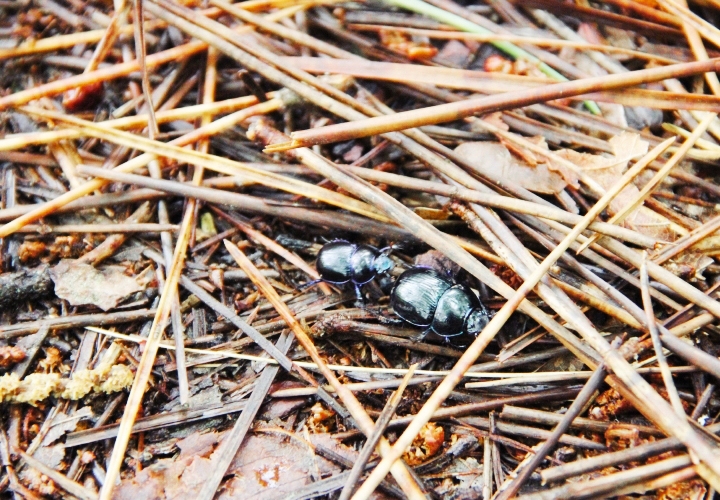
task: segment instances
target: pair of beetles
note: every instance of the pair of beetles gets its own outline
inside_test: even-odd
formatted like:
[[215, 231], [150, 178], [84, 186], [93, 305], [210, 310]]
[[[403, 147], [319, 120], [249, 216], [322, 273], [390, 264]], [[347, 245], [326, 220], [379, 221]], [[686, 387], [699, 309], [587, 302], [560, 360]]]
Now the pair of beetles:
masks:
[[[488, 312], [473, 291], [463, 284], [454, 284], [452, 280], [431, 268], [423, 267], [414, 267], [402, 273], [395, 282], [390, 294], [392, 307], [399, 317], [409, 323], [432, 331], [445, 338], [454, 337], [462, 334], [476, 336], [489, 321]], [[324, 245], [318, 254], [316, 268], [322, 280], [335, 284], [351, 283], [360, 286], [370, 281], [377, 275], [390, 271], [394, 265], [386, 252], [367, 245], [359, 245], [343, 240], [337, 240]]]

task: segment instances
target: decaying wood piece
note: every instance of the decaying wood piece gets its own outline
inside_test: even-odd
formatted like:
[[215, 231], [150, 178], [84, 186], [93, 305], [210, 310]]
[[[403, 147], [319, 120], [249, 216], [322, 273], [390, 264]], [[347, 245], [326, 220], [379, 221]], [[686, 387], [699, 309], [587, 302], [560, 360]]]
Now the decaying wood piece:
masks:
[[52, 293], [53, 285], [49, 272], [49, 266], [43, 265], [32, 269], [28, 269], [12, 273], [6, 273], [0, 274], [0, 307], [5, 308], [29, 300], [37, 300], [45, 297]]

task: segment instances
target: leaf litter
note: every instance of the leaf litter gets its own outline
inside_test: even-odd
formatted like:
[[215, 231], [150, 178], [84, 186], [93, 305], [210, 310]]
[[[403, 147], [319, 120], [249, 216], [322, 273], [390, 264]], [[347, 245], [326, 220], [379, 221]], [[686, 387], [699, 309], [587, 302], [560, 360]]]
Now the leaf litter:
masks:
[[55, 293], [58, 297], [68, 301], [72, 305], [94, 305], [105, 311], [112, 309], [131, 294], [141, 291], [142, 287], [135, 279], [126, 275], [124, 269], [120, 266], [106, 266], [102, 269], [98, 269], [89, 264], [74, 261], [64, 260], [50, 270], [50, 275], [55, 285]]
[[[219, 486], [213, 498], [334, 498], [382, 480], [370, 474], [390, 449], [413, 473], [392, 472], [375, 492], [363, 489], [362, 498], [568, 498], [632, 495], [636, 498], [703, 498], [720, 484], [715, 442], [688, 439], [719, 416], [717, 303], [720, 189], [717, 185], [718, 122], [702, 113], [718, 112], [717, 50], [719, 10], [710, 4], [692, 10], [673, 2], [494, 2], [463, 5], [449, 0], [389, 0], [370, 5], [347, 2], [183, 2], [156, 0], [137, 3], [145, 22], [144, 42], [133, 45], [137, 11], [123, 15], [108, 4], [61, 0], [0, 4], [0, 59], [9, 69], [0, 75], [0, 186], [0, 404], [0, 495], [93, 498], [197, 498], [210, 479]], [[675, 135], [674, 144], [613, 198], [594, 221], [605, 222], [638, 199], [645, 184], [687, 140], [689, 151], [618, 228], [596, 225], [582, 237], [605, 235], [580, 255], [569, 249], [485, 346], [431, 334], [397, 321], [389, 296], [394, 278], [412, 266], [430, 267], [471, 289], [495, 315], [574, 225], [653, 147]], [[336, 238], [386, 249], [395, 269], [360, 288], [306, 285], [320, 247]], [[323, 331], [309, 344], [293, 344], [267, 396], [252, 399], [261, 370], [274, 361], [255, 343], [287, 331], [280, 301], [298, 321], [292, 333]], [[343, 484], [402, 377], [412, 365], [418, 370], [404, 389], [365, 471], [340, 495]], [[227, 470], [215, 466], [228, 430], [246, 409], [256, 415]], [[601, 359], [613, 358], [605, 339], [621, 347], [577, 419], [565, 422], [569, 409]], [[467, 378], [451, 373], [452, 389], [439, 385], [466, 350], [476, 358]], [[267, 144], [248, 130], [260, 121], [282, 144]], [[651, 332], [656, 323], [667, 360], [658, 360]], [[632, 454], [677, 438], [687, 439], [639, 458]], [[380, 113], [388, 128], [383, 135], [366, 120]], [[549, 450], [532, 470], [523, 469], [544, 444]], [[262, 279], [280, 295], [272, 305], [261, 290]], [[648, 284], [639, 279], [644, 251], [650, 261]], [[459, 266], [459, 244], [474, 256]], [[255, 267], [240, 266], [230, 244]], [[691, 466], [688, 456], [700, 457], [706, 468]], [[553, 435], [554, 426], [568, 424], [561, 438]], [[440, 113], [442, 103], [455, 106], [456, 113]], [[155, 114], [143, 102], [150, 90]]]

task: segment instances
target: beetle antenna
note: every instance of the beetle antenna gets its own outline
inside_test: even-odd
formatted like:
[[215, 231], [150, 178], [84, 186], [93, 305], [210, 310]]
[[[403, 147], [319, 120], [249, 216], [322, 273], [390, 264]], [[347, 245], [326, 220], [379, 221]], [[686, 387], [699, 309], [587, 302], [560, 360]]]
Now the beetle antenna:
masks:
[[394, 243], [380, 249], [379, 248], [379, 253], [383, 255], [389, 255], [393, 251], [400, 250], [403, 248], [401, 244]]
[[303, 284], [296, 287], [296, 290], [301, 291], [303, 291], [324, 281], [325, 280], [319, 279], [318, 279]]

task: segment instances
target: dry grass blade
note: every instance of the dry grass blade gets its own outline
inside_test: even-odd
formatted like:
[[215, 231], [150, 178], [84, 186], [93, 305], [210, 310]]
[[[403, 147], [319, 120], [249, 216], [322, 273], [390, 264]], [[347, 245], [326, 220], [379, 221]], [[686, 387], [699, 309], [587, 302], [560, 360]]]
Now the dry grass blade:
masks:
[[[239, 354], [233, 351], [190, 348], [185, 348], [188, 353], [207, 355], [212, 355], [220, 358], [225, 357], [233, 359], [266, 363], [276, 363], [287, 369], [291, 363], [301, 368], [318, 370], [318, 365], [313, 362], [291, 361], [284, 355], [279, 355], [270, 342], [271, 348], [265, 349], [273, 358], [244, 354]], [[401, 368], [382, 368], [345, 365], [325, 364], [330, 370], [364, 373], [405, 376], [409, 369]], [[135, 335], [128, 335], [93, 327], [87, 327], [85, 329], [113, 338], [136, 343], [144, 343], [146, 338]], [[511, 372], [499, 373], [467, 372], [464, 377], [473, 378], [492, 378], [527, 379]], [[397, 385], [398, 380], [363, 384], [346, 384], [349, 389], [360, 391], [375, 388], [393, 387]], [[299, 390], [292, 389], [285, 393], [278, 391], [278, 397], [284, 397], [312, 395], [318, 393], [318, 386]], [[429, 370], [415, 369], [414, 374], [435, 377], [447, 376], [450, 372], [446, 370]], [[500, 400], [490, 405], [493, 408], [512, 402], [507, 400]], [[584, 378], [592, 372], [582, 372], [569, 375], [579, 378]], [[160, 348], [174, 350], [174, 344], [161, 343]], [[306, 376], [309, 383], [315, 386], [316, 382], [310, 376]], [[652, 369], [640, 369], [640, 373], [650, 373]], [[199, 289], [188, 285], [189, 290], [197, 291]], [[325, 388], [330, 392], [334, 391], [333, 386]], [[183, 283], [184, 287], [189, 283]]]
[[[242, 221], [234, 219], [227, 214], [213, 207], [213, 211], [237, 227], [242, 231], [250, 238], [280, 256], [300, 269], [314, 280], [320, 280], [320, 276], [317, 271], [308, 265], [301, 257], [294, 253], [287, 250], [272, 240]], [[321, 282], [320, 287], [325, 295], [331, 295], [332, 292], [327, 284]]]
[[[256, 96], [246, 96], [213, 103], [196, 105], [173, 109], [161, 109], [155, 114], [159, 124], [170, 122], [176, 120], [184, 120], [191, 119], [200, 114], [206, 114], [212, 116], [240, 110], [258, 104]], [[71, 129], [63, 129], [50, 131], [41, 131], [24, 134], [13, 134], [0, 140], [0, 151], [10, 151], [33, 145], [40, 145], [66, 139], [74, 139], [83, 137], [83, 132]], [[124, 129], [147, 126], [149, 118], [146, 113], [139, 114], [100, 122], [104, 126], [114, 128]], [[266, 95], [270, 99], [275, 97], [277, 93], [273, 92]]]
[[[99, 42], [107, 35], [107, 29], [101, 29], [54, 36], [38, 40], [28, 40], [15, 48], [0, 49], [0, 60], [38, 54], [45, 52], [61, 50], [75, 46], [79, 44]], [[133, 33], [134, 29], [132, 25], [118, 27], [117, 35], [125, 35]], [[151, 31], [159, 24], [155, 22], [151, 24], [146, 22], [145, 31]]]
[[562, 97], [565, 98], [602, 90], [611, 90], [630, 87], [639, 84], [720, 70], [720, 59], [713, 59], [708, 61], [685, 63], [621, 74], [597, 77], [549, 85], [540, 88], [506, 93], [494, 96], [471, 99], [374, 118], [291, 133], [292, 142], [280, 145], [275, 145], [273, 150], [283, 150], [306, 146], [336, 142], [423, 126], [447, 122], [481, 113], [487, 113], [521, 107]]
[[[206, 167], [212, 166], [219, 171], [233, 175], [241, 172], [260, 182], [264, 180], [273, 187], [287, 186], [294, 194], [311, 195], [319, 199], [336, 200], [345, 200], [340, 205], [355, 207], [366, 215], [377, 214], [375, 210], [347, 197], [333, 193], [326, 189], [312, 186], [307, 183], [295, 181], [282, 176], [276, 175], [216, 156], [186, 150], [172, 145], [146, 139], [129, 133], [105, 129], [92, 123], [65, 115], [44, 111], [37, 111], [47, 116], [53, 115], [54, 119], [75, 124], [87, 134], [98, 138], [111, 139], [117, 143], [132, 148], [142, 145], [146, 141], [148, 153], [137, 157], [118, 167], [118, 171], [131, 171], [144, 166], [153, 159], [152, 153], [184, 161], [199, 163]], [[94, 180], [68, 192], [15, 219], [0, 228], [0, 237], [7, 236], [25, 225], [51, 214], [67, 204], [91, 193], [104, 185], [103, 181]], [[216, 133], [250, 116], [276, 109], [281, 104], [277, 99], [232, 114], [173, 141], [174, 144], [185, 145], [212, 133]], [[380, 215], [370, 215], [375, 219]]]
[[375, 429], [373, 435], [369, 436], [361, 451], [346, 480], [338, 500], [348, 500], [351, 496], [375, 448], [386, 429], [397, 408], [401, 401], [402, 396], [414, 373], [418, 365], [412, 365], [409, 369], [407, 374], [403, 378], [397, 390], [392, 394], [375, 423]]
[[71, 495], [81, 500], [97, 500], [97, 495], [93, 492], [88, 490], [83, 486], [69, 479], [61, 473], [44, 464], [38, 460], [20, 450], [14, 450], [15, 453], [19, 453], [25, 463], [45, 475], [57, 484], [64, 490]]
[[558, 440], [569, 428], [575, 418], [581, 414], [585, 406], [595, 393], [605, 377], [605, 367], [602, 363], [595, 371], [571, 405], [557, 426], [553, 429], [551, 437], [536, 449], [535, 453], [519, 464], [508, 483], [499, 486], [496, 496], [496, 500], [508, 500], [514, 497], [530, 476], [557, 444]]
[[[720, 190], [712, 169], [720, 158], [719, 1], [658, 0], [657, 6], [631, 0], [597, 3], [542, 0], [459, 3], [455, 0], [395, 0], [353, 5], [332, 0], [145, 1], [0, 0], [3, 72], [0, 81], [0, 398], [9, 403], [0, 427], [0, 496], [97, 498], [260, 497], [368, 499], [376, 487], [397, 498], [591, 498], [618, 496], [698, 499], [720, 490], [720, 424], [709, 424], [718, 411], [720, 287]], [[434, 277], [437, 270], [438, 288], [404, 287], [407, 281]]]
[[[298, 372], [300, 376], [313, 386], [318, 385], [313, 377], [304, 371], [297, 368], [297, 363], [293, 363], [281, 350], [274, 345], [261, 334], [236, 315], [232, 310], [215, 299], [198, 285], [185, 277], [181, 277], [180, 282], [182, 285], [215, 310], [224, 316], [268, 353], [279, 365], [289, 372], [294, 370]], [[222, 354], [224, 355], [231, 354], [227, 352], [219, 353], [215, 350], [215, 354]], [[206, 354], [213, 353], [213, 351], [205, 351], [201, 351]], [[245, 356], [237, 359], [250, 359]], [[259, 358], [253, 357], [254, 361]]]
[[131, 133], [102, 127], [89, 122], [65, 115], [33, 110], [57, 121], [64, 121], [83, 130], [88, 136], [109, 140], [119, 145], [136, 148], [145, 151], [147, 156], [140, 156], [114, 169], [120, 171], [130, 171], [140, 168], [150, 161], [151, 154], [202, 166], [212, 170], [230, 175], [238, 175], [245, 176], [252, 180], [275, 188], [284, 189], [291, 193], [311, 197], [379, 220], [390, 221], [368, 205], [341, 194], [304, 182], [255, 168], [246, 163], [237, 162], [218, 156], [185, 149], [179, 146], [186, 144], [212, 132], [216, 132], [229, 127], [253, 114], [263, 114], [276, 109], [283, 104], [279, 100], [263, 103], [255, 107], [245, 109], [214, 122], [199, 133], [200, 129], [169, 144], [140, 137]]
[[[48, 202], [43, 204], [29, 212], [22, 215], [0, 228], [0, 235], [4, 237], [16, 231], [22, 227], [39, 219], [53, 213], [66, 205], [103, 187], [105, 182], [94, 180], [59, 196]], [[145, 166], [155, 157], [151, 155], [142, 155], [126, 163], [124, 167], [131, 170]], [[206, 132], [217, 131], [218, 126], [231, 126], [233, 122], [228, 123], [227, 116], [225, 120], [218, 120], [211, 125], [202, 128]], [[186, 135], [184, 140], [180, 139], [175, 143], [186, 144], [203, 137], [200, 133], [200, 128], [193, 133]], [[233, 114], [233, 118], [243, 119], [246, 115], [240, 111], [240, 115]], [[128, 144], [138, 136], [130, 134]], [[100, 128], [99, 135], [105, 137]], [[81, 120], [86, 124], [91, 123]], [[251, 114], [258, 110], [253, 110]]]
[[[131, 62], [123, 63], [44, 84], [0, 98], [0, 110], [23, 105], [43, 97], [52, 96], [74, 88], [81, 87], [91, 84], [112, 80], [123, 77], [140, 70], [140, 64], [136, 60]], [[193, 42], [146, 57], [146, 68], [149, 70], [172, 61], [176, 61], [191, 57], [205, 49], [206, 45], [201, 42]]]
[[588, 498], [594, 496], [607, 495], [618, 490], [620, 486], [630, 485], [690, 466], [692, 462], [689, 456], [685, 455], [664, 460], [653, 464], [645, 465], [585, 482], [577, 483], [572, 483], [566, 486], [547, 490], [541, 493], [519, 496], [518, 498], [524, 500], [548, 500], [566, 496], [574, 498]]
[[135, 44], [137, 56], [142, 76], [142, 87], [149, 118], [148, 134], [151, 139], [155, 138], [159, 132], [153, 103], [148, 71], [146, 63], [146, 46], [143, 25], [144, 14], [142, 0], [133, 0], [133, 6], [135, 18], [134, 27]]
[[[241, 446], [266, 395], [279, 369], [279, 366], [266, 366], [254, 387], [253, 393], [248, 400], [246, 406], [219, 450], [213, 463], [213, 472], [204, 484], [198, 495], [199, 500], [211, 500], [215, 495], [230, 464]], [[279, 351], [286, 355], [294, 339], [292, 335], [281, 335], [276, 346]]]
[[[372, 434], [374, 428], [374, 424], [363, 407], [353, 394], [338, 380], [336, 376], [327, 366], [320, 356], [312, 341], [292, 313], [282, 301], [277, 293], [267, 280], [260, 274], [252, 263], [237, 246], [226, 240], [224, 245], [236, 261], [258, 287], [275, 308], [294, 333], [299, 342], [317, 365], [320, 371], [334, 389], [362, 431], [368, 436]], [[397, 464], [393, 469], [393, 475], [405, 493], [411, 498], [420, 498], [424, 497], [419, 487], [406, 470], [404, 464]], [[384, 453], [391, 446], [382, 438], [380, 450]]]
[[644, 254], [643, 264], [640, 269], [642, 298], [645, 312], [647, 316], [647, 323], [648, 327], [655, 351], [655, 355], [662, 374], [663, 380], [671, 403], [674, 409], [680, 417], [685, 418], [686, 414], [674, 383], [665, 357], [656, 322], [651, 299], [649, 292], [649, 280], [647, 272], [647, 256]]
[[680, 61], [655, 54], [645, 53], [639, 51], [616, 46], [595, 44], [591, 43], [550, 38], [543, 38], [528, 36], [495, 33], [489, 34], [470, 33], [457, 31], [423, 29], [395, 26], [368, 24], [349, 24], [349, 29], [374, 31], [389, 30], [420, 36], [426, 36], [430, 38], [454, 40], [471, 40], [481, 42], [504, 41], [520, 44], [526, 44], [557, 48], [567, 47], [582, 50], [589, 50], [630, 55], [639, 58], [654, 60], [661, 63], [672, 64]]
[[[643, 188], [637, 195], [635, 199], [609, 220], [609, 223], [618, 223], [623, 221], [627, 216], [635, 211], [644, 201], [668, 174], [684, 157], [695, 142], [707, 129], [712, 122], [716, 119], [717, 115], [712, 114], [708, 114], [693, 132], [693, 133]], [[582, 245], [576, 253], [579, 254], [598, 239], [598, 236], [594, 236]]]
[[180, 247], [176, 247], [176, 252], [173, 256], [173, 268], [167, 270], [167, 274], [165, 282], [147, 340], [128, 399], [110, 460], [107, 467], [106, 480], [100, 492], [99, 499], [104, 500], [109, 500], [116, 485], [134, 423], [137, 417], [152, 371], [162, 334], [166, 326], [173, 300], [177, 297], [177, 285], [184, 262], [177, 251]]

